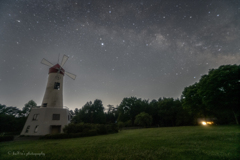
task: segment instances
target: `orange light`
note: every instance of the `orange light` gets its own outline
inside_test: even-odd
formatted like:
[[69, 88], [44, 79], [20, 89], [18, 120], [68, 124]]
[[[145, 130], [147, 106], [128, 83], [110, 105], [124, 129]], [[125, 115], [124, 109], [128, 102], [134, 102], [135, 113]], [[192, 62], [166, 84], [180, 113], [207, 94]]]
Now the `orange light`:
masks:
[[211, 125], [215, 122], [208, 122], [202, 121], [202, 123], [201, 121], [202, 125]]
[[206, 123], [212, 125], [214, 123], [212, 122], [208, 122]]

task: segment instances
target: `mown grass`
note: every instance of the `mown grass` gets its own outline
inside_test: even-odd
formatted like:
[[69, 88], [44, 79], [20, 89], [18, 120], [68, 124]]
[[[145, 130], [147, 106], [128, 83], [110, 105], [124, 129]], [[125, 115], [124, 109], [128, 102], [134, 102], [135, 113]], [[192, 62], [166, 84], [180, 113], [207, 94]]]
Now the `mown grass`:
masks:
[[[54, 160], [63, 159], [61, 160], [70, 159], [127, 159], [131, 160], [146, 159], [153, 159], [160, 160], [166, 159], [200, 160], [219, 160], [223, 159], [230, 160], [240, 160], [240, 140], [239, 142], [240, 131], [238, 126], [195, 126], [193, 127], [180, 127], [158, 128], [127, 130], [123, 130], [116, 134], [80, 138], [57, 140], [48, 140], [20, 141], [4, 142], [0, 143], [0, 159], [41, 159]], [[34, 153], [38, 153], [42, 152], [46, 156], [38, 156], [30, 155], [26, 156], [27, 152]], [[14, 156], [13, 153], [19, 154]]]

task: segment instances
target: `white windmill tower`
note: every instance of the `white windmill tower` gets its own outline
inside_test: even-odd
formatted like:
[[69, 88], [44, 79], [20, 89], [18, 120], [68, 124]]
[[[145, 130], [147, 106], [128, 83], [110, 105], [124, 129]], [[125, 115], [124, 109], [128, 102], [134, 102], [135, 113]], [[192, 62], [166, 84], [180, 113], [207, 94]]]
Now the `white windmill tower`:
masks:
[[69, 57], [65, 55], [64, 55], [62, 59], [61, 65], [58, 64], [54, 65], [45, 59], [43, 58], [41, 62], [41, 63], [50, 67], [49, 69], [49, 73], [47, 85], [46, 89], [41, 106], [40, 108], [32, 108], [23, 129], [21, 133], [21, 135], [32, 135], [36, 136], [49, 134], [60, 133], [61, 133], [65, 125], [69, 124], [70, 120], [70, 117], [68, 109], [63, 107], [63, 78], [65, 74], [67, 75], [75, 81], [76, 75], [73, 74], [66, 71], [62, 68], [68, 59]]

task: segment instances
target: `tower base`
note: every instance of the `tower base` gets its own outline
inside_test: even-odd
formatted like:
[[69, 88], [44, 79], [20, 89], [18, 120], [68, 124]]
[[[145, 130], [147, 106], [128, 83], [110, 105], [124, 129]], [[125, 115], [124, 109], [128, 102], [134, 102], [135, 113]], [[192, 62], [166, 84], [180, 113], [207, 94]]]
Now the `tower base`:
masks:
[[33, 108], [28, 116], [27, 120], [21, 133], [21, 135], [30, 136], [42, 136], [48, 134], [64, 133], [63, 132], [63, 128], [70, 123], [70, 119], [71, 117], [69, 114], [69, 113], [68, 109], [58, 108], [53, 108], [47, 107], [49, 108]]

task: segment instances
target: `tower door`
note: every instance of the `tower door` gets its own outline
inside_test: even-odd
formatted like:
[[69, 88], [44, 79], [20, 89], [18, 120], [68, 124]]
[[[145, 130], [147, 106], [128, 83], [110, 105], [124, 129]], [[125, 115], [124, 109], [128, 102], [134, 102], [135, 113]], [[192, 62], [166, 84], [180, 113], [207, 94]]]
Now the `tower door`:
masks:
[[51, 130], [50, 134], [56, 134], [61, 132], [61, 125], [57, 126], [59, 125], [53, 125], [52, 127], [51, 125]]

